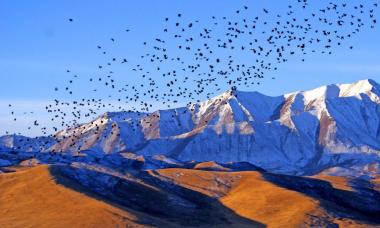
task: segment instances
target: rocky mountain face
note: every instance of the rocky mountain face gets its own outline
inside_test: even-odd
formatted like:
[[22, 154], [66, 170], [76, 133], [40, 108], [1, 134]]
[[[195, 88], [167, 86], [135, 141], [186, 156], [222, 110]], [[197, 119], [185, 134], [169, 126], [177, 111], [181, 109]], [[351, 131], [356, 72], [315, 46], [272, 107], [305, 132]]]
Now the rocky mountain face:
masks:
[[91, 156], [100, 158], [114, 154], [127, 153], [145, 157], [165, 155], [165, 157], [179, 161], [215, 161], [220, 163], [235, 162], [247, 162], [271, 172], [296, 175], [311, 175], [328, 169], [332, 170], [337, 167], [349, 171], [353, 167], [376, 167], [365, 172], [361, 169], [361, 175], [379, 174], [378, 167], [380, 159], [380, 85], [372, 80], [364, 80], [354, 83], [323, 86], [312, 90], [295, 92], [275, 97], [266, 96], [257, 92], [228, 91], [207, 101], [180, 108], [158, 111], [151, 113], [140, 113], [126, 112], [106, 113], [93, 121], [70, 129], [66, 129], [56, 133], [54, 138], [43, 138], [31, 139], [19, 136], [4, 136], [0, 138], [0, 148], [4, 151], [22, 151], [52, 153], [63, 153], [69, 156]]

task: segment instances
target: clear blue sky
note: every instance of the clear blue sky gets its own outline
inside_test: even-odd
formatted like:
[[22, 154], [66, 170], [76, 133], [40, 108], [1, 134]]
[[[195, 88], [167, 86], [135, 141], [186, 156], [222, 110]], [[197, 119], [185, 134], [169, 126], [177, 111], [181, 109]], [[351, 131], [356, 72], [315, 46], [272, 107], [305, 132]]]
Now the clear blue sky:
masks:
[[[227, 15], [232, 16], [235, 10], [247, 5], [254, 12], [262, 13], [263, 6], [272, 11], [284, 10], [290, 1], [264, 0], [247, 1], [229, 0], [194, 0], [190, 1], [178, 0], [101, 1], [97, 0], [41, 0], [37, 1], [21, 0], [0, 0], [0, 7], [0, 111], [0, 135], [6, 131], [22, 133], [28, 135], [38, 135], [39, 129], [26, 130], [26, 126], [30, 124], [32, 120], [37, 119], [43, 124], [49, 125], [46, 114], [42, 109], [55, 98], [73, 100], [88, 96], [88, 81], [78, 80], [72, 96], [54, 91], [54, 87], [63, 85], [75, 74], [85, 77], [97, 75], [96, 67], [103, 61], [103, 57], [96, 48], [97, 45], [105, 46], [117, 56], [132, 60], [142, 54], [141, 42], [152, 40], [161, 34], [165, 17], [174, 17], [179, 11], [185, 19], [202, 21], [207, 24], [207, 20], [212, 16], [221, 17]], [[334, 49], [334, 54], [330, 56], [316, 54], [308, 56], [307, 61], [303, 63], [297, 58], [279, 66], [279, 70], [267, 76], [261, 85], [249, 88], [270, 95], [278, 95], [296, 90], [304, 90], [326, 84], [351, 82], [369, 77], [380, 82], [380, 31], [378, 27], [374, 29], [366, 29], [342, 47]], [[18, 118], [17, 122], [12, 121], [8, 107], [11, 102]], [[133, 82], [133, 74], [126, 70], [124, 76]], [[322, 5], [331, 1], [319, 0], [309, 1]], [[110, 36], [117, 40], [117, 47], [110, 42]], [[75, 19], [72, 23], [67, 22], [69, 18]], [[124, 29], [131, 29], [130, 33], [125, 33]], [[353, 50], [347, 49], [351, 45], [355, 46]], [[70, 69], [71, 73], [67, 74], [65, 69]], [[25, 116], [23, 112], [33, 112]], [[277, 77], [272, 81], [270, 77]], [[370, 3], [376, 1], [364, 1]], [[109, 97], [111, 103], [113, 98]]]

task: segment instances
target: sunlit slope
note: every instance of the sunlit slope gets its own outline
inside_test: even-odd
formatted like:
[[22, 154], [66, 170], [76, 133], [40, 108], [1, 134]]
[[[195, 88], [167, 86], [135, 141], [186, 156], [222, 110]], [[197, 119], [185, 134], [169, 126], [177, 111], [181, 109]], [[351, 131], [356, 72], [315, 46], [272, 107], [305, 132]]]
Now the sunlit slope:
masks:
[[307, 227], [311, 225], [317, 225], [324, 226], [335, 223], [347, 227], [368, 227], [372, 226], [364, 222], [357, 221], [347, 218], [339, 218], [334, 216], [335, 205], [331, 204], [327, 208], [320, 199], [316, 199], [299, 192], [286, 189], [268, 181], [260, 172], [232, 172], [234, 173], [176, 169], [165, 169], [157, 171], [159, 175], [169, 179], [178, 184], [214, 197], [220, 197], [219, 201], [228, 208], [232, 210], [237, 214], [241, 216], [264, 224], [270, 227]]
[[[133, 178], [137, 182], [132, 182], [129, 176], [121, 177], [120, 182], [105, 192], [111, 191], [106, 200], [98, 195], [90, 192], [91, 188], [84, 188], [75, 181], [61, 175], [57, 170], [67, 168], [67, 166], [55, 166], [55, 170], [48, 166], [39, 166], [32, 168], [25, 168], [13, 173], [6, 173], [0, 174], [0, 227], [137, 227], [141, 226], [168, 227], [192, 226], [203, 227], [304, 227], [316, 226], [323, 227], [336, 224], [346, 227], [370, 227], [374, 225], [358, 215], [351, 209], [343, 206], [339, 200], [332, 197], [328, 201], [284, 186], [280, 183], [285, 177], [286, 182], [299, 186], [306, 181], [312, 189], [318, 187], [325, 188], [323, 184], [331, 183], [332, 191], [354, 191], [349, 185], [349, 179], [323, 177], [324, 181], [318, 182], [317, 177], [309, 178], [286, 176], [253, 171], [237, 172], [211, 171], [175, 168], [145, 171], [135, 174]], [[95, 181], [86, 172], [82, 172], [82, 181]], [[204, 163], [202, 168], [214, 167], [213, 163]], [[274, 179], [280, 177], [280, 182]]]
[[50, 172], [48, 166], [41, 166], [19, 171], [14, 173], [0, 174], [0, 227], [129, 227], [151, 226], [149, 224], [168, 227], [170, 224], [132, 210], [121, 208], [105, 202], [98, 198], [89, 196], [79, 191], [84, 189], [68, 180], [64, 180], [67, 184], [71, 184], [73, 189], [57, 184]]

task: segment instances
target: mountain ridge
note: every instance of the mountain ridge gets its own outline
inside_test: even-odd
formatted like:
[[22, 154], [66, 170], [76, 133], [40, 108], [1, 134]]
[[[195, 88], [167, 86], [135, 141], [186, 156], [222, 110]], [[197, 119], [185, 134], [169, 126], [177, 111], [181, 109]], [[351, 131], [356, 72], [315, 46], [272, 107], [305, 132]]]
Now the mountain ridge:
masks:
[[[334, 166], [346, 167], [353, 163], [360, 165], [379, 162], [380, 150], [380, 85], [370, 78], [349, 84], [333, 84], [306, 91], [298, 91], [279, 96], [267, 96], [258, 92], [250, 92], [235, 90], [230, 90], [206, 101], [178, 108], [157, 111], [150, 113], [122, 112], [107, 112], [89, 123], [57, 132], [54, 136], [55, 143], [50, 142], [43, 147], [42, 152], [59, 152], [71, 154], [89, 150], [105, 154], [127, 151], [144, 156], [164, 155], [182, 161], [194, 160], [199, 162], [211, 160], [224, 163], [246, 161], [270, 171], [288, 174], [313, 174]], [[21, 151], [25, 146], [16, 145]], [[8, 147], [2, 143], [2, 147]]]

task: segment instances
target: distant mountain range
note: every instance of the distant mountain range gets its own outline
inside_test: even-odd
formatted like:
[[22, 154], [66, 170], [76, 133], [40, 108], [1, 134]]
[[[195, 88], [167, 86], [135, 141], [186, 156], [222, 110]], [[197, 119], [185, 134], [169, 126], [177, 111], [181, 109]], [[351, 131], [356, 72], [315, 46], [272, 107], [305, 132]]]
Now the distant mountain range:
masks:
[[13, 135], [0, 137], [0, 150], [11, 152], [40, 153], [71, 156], [88, 156], [99, 159], [120, 154], [147, 157], [161, 156], [174, 161], [213, 161], [221, 163], [238, 162], [248, 162], [270, 172], [295, 175], [312, 175], [323, 171], [339, 173], [346, 175], [379, 175], [380, 147], [380, 85], [372, 80], [363, 80], [350, 84], [336, 84], [324, 86], [308, 91], [299, 91], [275, 97], [267, 96], [257, 92], [229, 91], [209, 100], [185, 107], [158, 111], [151, 113], [119, 112], [109, 112], [86, 124], [57, 132], [54, 137], [44, 137], [30, 138]]

